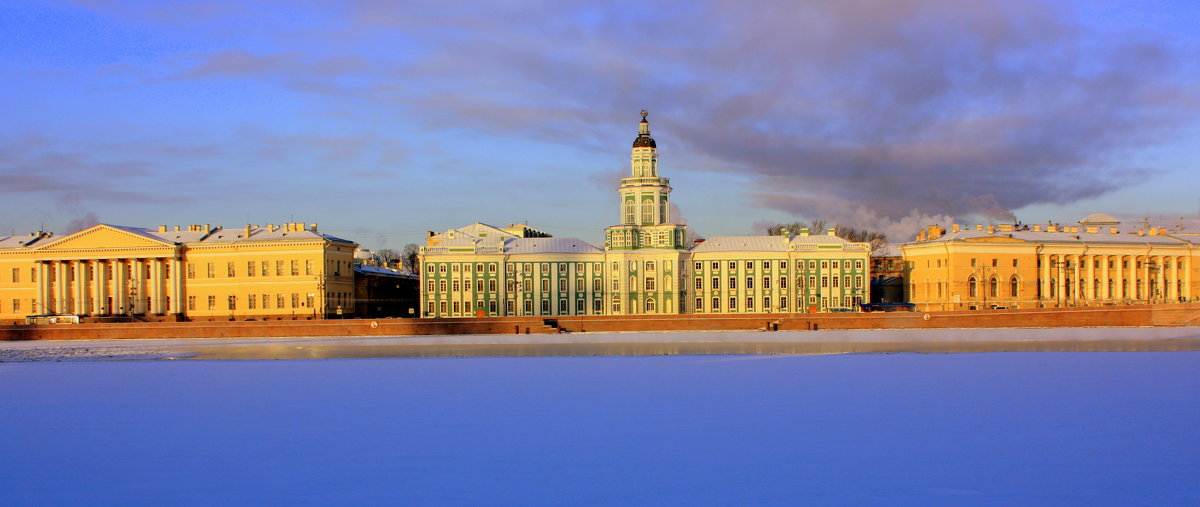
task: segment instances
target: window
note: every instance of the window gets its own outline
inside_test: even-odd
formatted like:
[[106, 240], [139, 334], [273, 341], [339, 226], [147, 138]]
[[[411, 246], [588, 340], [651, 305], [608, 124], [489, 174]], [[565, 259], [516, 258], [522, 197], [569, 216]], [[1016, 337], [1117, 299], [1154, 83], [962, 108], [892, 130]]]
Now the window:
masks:
[[496, 292], [497, 290], [497, 280], [491, 278], [488, 282], [488, 290], [491, 292]]
[[275, 275], [278, 276], [283, 276], [284, 271], [283, 268], [284, 264], [282, 260], [277, 260], [275, 263]]
[[541, 312], [545, 313], [549, 313], [550, 309], [549, 302], [549, 300], [542, 299], [541, 302], [540, 309], [541, 307]]
[[736, 261], [729, 261], [728, 266], [729, 264], [729, 270], [736, 270]]
[[619, 291], [619, 281], [615, 279], [612, 282], [612, 291], [617, 292], [615, 291]]
[[452, 291], [455, 292], [459, 292], [460, 290], [460, 281], [458, 280], [453, 280], [452, 283]]
[[832, 279], [833, 287], [835, 288], [839, 287], [839, 285], [840, 277], [837, 276], [833, 276]]
[[991, 278], [989, 282], [989, 296], [995, 298], [999, 297], [999, 283], [997, 278]]
[[863, 277], [861, 276], [855, 276], [855, 288], [861, 288], [863, 284]]
[[482, 280], [476, 280], [475, 284], [476, 288], [476, 292], [483, 292], [484, 290], [484, 281]]
[[489, 264], [488, 265], [488, 272], [491, 273], [495, 273], [497, 270], [497, 265], [493, 263]]
[[208, 306], [208, 310], [215, 310], [216, 304], [216, 296], [214, 295], [210, 295], [207, 299]]
[[715, 290], [719, 289], [719, 278], [715, 277], [714, 276], [711, 280], [711, 287], [714, 291]]
[[305, 260], [305, 275], [312, 275], [313, 273], [313, 269], [314, 265], [313, 260], [309, 259], [310, 260]]
[[656, 282], [654, 277], [647, 277], [645, 280], [645, 291], [656, 291]]
[[711, 310], [716, 311], [720, 309], [720, 299], [717, 297], [713, 297], [711, 301]]
[[15, 283], [19, 283], [19, 274], [20, 268], [12, 268], [12, 282]]
[[771, 279], [768, 277], [763, 277], [762, 284], [762, 288], [765, 289], [770, 289], [771, 287], [771, 282], [770, 284]]
[[968, 291], [969, 297], [974, 298], [978, 296], [977, 280], [973, 277], [968, 279]]
[[601, 307], [602, 303], [600, 299], [593, 299], [592, 301], [593, 305], [592, 306], [592, 310], [595, 314], [600, 312], [602, 308]]
[[753, 268], [753, 261], [746, 261], [745, 264], [745, 268], [748, 270], [752, 270]]
[[306, 294], [306, 306], [311, 308], [315, 307], [314, 300], [315, 294], [311, 293]]
[[729, 280], [729, 289], [734, 289], [738, 288], [736, 283], [737, 279], [734, 277], [730, 277]]
[[769, 297], [764, 297], [763, 300], [763, 308], [768, 310], [772, 307], [770, 305], [771, 303], [771, 298]]
[[650, 312], [656, 312], [656, 304], [655, 299], [651, 298], [646, 300], [644, 304], [645, 312], [649, 313]]
[[820, 267], [822, 268], [820, 269], [827, 269], [828, 267], [828, 261], [821, 261]]
[[787, 278], [785, 277], [780, 277], [779, 280], [779, 288], [782, 289], [787, 289]]
[[780, 297], [779, 305], [781, 310], [787, 310], [788, 308], [788, 301], [787, 297]]
[[833, 269], [840, 269], [840, 261], [833, 261], [832, 266]]
[[695, 289], [699, 290], [702, 289], [702, 278], [696, 276], [695, 281]]
[[862, 269], [863, 265], [862, 261], [856, 261], [855, 264], [855, 269]]
[[715, 261], [712, 261], [711, 264], [711, 269], [714, 270], [718, 270], [719, 268], [719, 262]]
[[992, 264], [991, 264], [993, 268], [998, 267], [998, 259], [994, 258], [992, 260]]
[[736, 297], [730, 297], [729, 300], [729, 309], [732, 310], [736, 310], [737, 308], [737, 301]]
[[843, 282], [842, 286], [846, 288], [849, 288], [851, 283], [850, 280], [850, 276], [844, 276], [843, 278]]
[[447, 302], [445, 301], [440, 301], [438, 307], [439, 305], [439, 312], [440, 314], [444, 314], [448, 313], [447, 310]]
[[247, 261], [247, 277], [251, 277], [255, 276], [256, 272], [256, 268], [255, 261]]
[[746, 280], [746, 289], [753, 289], [754, 287], [754, 278], [752, 277], [747, 277]]
[[1012, 262], [1012, 267], [1016, 268], [1017, 266], [1018, 268], [1018, 259], [1013, 259]]
[[816, 287], [816, 277], [814, 276], [809, 276], [808, 279], [808, 287]]
[[300, 307], [299, 294], [297, 293], [293, 293], [292, 292], [291, 297], [292, 308], [296, 308]]
[[621, 308], [621, 306], [619, 298], [614, 297], [611, 304], [612, 312], [615, 313], [619, 313]]
[[446, 292], [447, 288], [447, 281], [445, 280], [440, 280], [438, 281], [439, 291], [442, 292]]
[[207, 277], [210, 278], [215, 278], [215, 264], [210, 262], [211, 263], [207, 263]]
[[749, 310], [753, 310], [754, 308], [754, 299], [750, 297], [747, 297], [746, 302], [746, 309]]
[[821, 287], [828, 287], [828, 276], [822, 276], [821, 279]]
[[452, 302], [452, 312], [456, 314], [461, 312], [461, 302], [457, 301], [453, 301], [455, 302]]
[[285, 296], [282, 294], [278, 294], [276, 297], [276, 308], [281, 309], [282, 309], [286, 308], [285, 301]]
[[977, 260], [976, 258], [972, 258], [971, 257], [970, 262], [971, 267], [977, 267]]
[[191, 295], [187, 297], [187, 310], [192, 311], [196, 310], [196, 296]]
[[265, 310], [270, 308], [269, 307], [270, 299], [268, 294], [262, 294], [261, 297], [262, 303], [261, 307]]
[[247, 300], [247, 308], [252, 310], [256, 308], [256, 303], [257, 301], [255, 297], [251, 296], [249, 296]]
[[694, 267], [696, 271], [698, 271], [702, 270], [702, 263], [700, 262], [695, 262]]
[[645, 269], [648, 273], [649, 272], [655, 271], [655, 263], [652, 261], [646, 261], [645, 264]]
[[269, 261], [265, 260], [261, 262], [261, 276], [269, 276]]
[[299, 276], [299, 260], [290, 260], [290, 272], [292, 276]]
[[598, 292], [602, 291], [602, 283], [601, 279], [597, 278], [593, 280], [593, 291]]
[[541, 282], [541, 291], [544, 292], [549, 292], [550, 290], [550, 281], [547, 279], [542, 279]]
[[779, 269], [782, 270], [786, 270], [787, 268], [787, 261], [779, 261]]
[[[195, 267], [193, 263], [187, 263], [186, 270], [187, 271], [186, 276], [189, 279], [195, 279]], [[111, 269], [108, 273], [109, 275], [109, 279], [111, 279]]]

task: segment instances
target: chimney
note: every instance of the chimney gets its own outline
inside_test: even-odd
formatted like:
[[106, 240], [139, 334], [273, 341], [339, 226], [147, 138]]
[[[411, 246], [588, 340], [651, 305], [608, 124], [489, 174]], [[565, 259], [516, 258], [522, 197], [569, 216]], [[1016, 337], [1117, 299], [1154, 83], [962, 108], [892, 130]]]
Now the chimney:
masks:
[[981, 224], [976, 224], [976, 231], [983, 231], [983, 225]]
[[808, 228], [802, 228], [801, 227], [799, 236], [805, 237], [810, 235], [810, 232]]
[[958, 224], [952, 224], [951, 227], [952, 232], [954, 233], [958, 233], [960, 230], [960, 225]]
[[1031, 229], [1035, 232], [1041, 232], [1041, 226], [1039, 225], [1033, 225], [1033, 229]]
[[1013, 232], [1014, 228], [1015, 227], [1011, 224], [1002, 224], [998, 226], [1000, 231], [1003, 232]]
[[1046, 233], [1047, 232], [1057, 232], [1057, 227], [1054, 225], [1047, 225]]
[[1117, 227], [1111, 227], [1109, 231], [1111, 235], [1112, 234], [1118, 234], [1119, 232], [1119, 228]]
[[916, 241], [924, 241], [926, 237], [926, 233], [925, 229], [920, 229], [916, 237]]
[[180, 226], [176, 225], [175, 227], [174, 225], [174, 232], [179, 232], [180, 230]]
[[430, 238], [436, 235], [437, 234], [433, 231], [426, 231], [426, 237], [429, 238]]
[[991, 234], [995, 233], [995, 226], [993, 225], [988, 225], [987, 227], [987, 231], [990, 235]]
[[246, 224], [244, 230], [244, 238], [249, 238], [251, 234], [252, 230], [252, 228], [250, 224]]
[[827, 234], [829, 236], [835, 236], [836, 234], [836, 228], [832, 227], [830, 227], [829, 229], [828, 227]]
[[211, 224], [205, 224], [203, 227], [203, 232], [207, 233], [211, 231]]
[[316, 223], [311, 223], [310, 225], [310, 229], [313, 233], [317, 233], [318, 231], [318, 224]]
[[1149, 229], [1149, 235], [1153, 236], [1158, 234], [1159, 229], [1155, 227], [1153, 227]]
[[167, 226], [165, 225], [159, 225], [158, 228], [158, 232], [167, 232]]
[[1140, 230], [1139, 228], [1138, 232], [1137, 232], [1139, 237], [1140, 237], [1145, 235], [1145, 230]]

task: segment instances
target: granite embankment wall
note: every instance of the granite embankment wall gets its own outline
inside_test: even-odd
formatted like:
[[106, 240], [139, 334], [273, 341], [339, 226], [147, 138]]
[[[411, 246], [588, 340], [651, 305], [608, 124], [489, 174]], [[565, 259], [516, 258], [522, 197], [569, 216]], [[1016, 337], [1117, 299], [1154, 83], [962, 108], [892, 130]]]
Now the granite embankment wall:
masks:
[[171, 338], [210, 338], [383, 336], [474, 334], [542, 334], [567, 332], [746, 330], [781, 330], [994, 328], [1115, 327], [1180, 326], [1200, 326], [1200, 303], [1138, 306], [914, 313], [762, 314], [721, 316], [707, 315], [596, 317], [585, 316], [545, 319], [537, 317], [437, 319], [358, 319], [303, 321], [108, 323], [69, 325], [14, 325], [0, 327], [0, 340], [93, 340]]

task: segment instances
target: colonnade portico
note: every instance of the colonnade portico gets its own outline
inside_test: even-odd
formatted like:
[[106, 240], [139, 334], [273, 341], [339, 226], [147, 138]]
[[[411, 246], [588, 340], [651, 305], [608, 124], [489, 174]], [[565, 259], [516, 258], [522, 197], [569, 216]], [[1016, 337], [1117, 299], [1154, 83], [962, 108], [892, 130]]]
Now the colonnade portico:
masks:
[[1191, 288], [1191, 257], [1186, 255], [1157, 255], [1150, 251], [1144, 254], [1066, 253], [1042, 253], [1038, 255], [1040, 300], [1045, 305], [1085, 305], [1092, 302], [1111, 301], [1146, 302], [1181, 301], [1193, 299]]
[[182, 313], [183, 288], [182, 263], [175, 255], [157, 257], [74, 259], [53, 259], [37, 261], [35, 270], [37, 279], [35, 311], [42, 314], [69, 314], [85, 316], [135, 315], [150, 314], [157, 315]]

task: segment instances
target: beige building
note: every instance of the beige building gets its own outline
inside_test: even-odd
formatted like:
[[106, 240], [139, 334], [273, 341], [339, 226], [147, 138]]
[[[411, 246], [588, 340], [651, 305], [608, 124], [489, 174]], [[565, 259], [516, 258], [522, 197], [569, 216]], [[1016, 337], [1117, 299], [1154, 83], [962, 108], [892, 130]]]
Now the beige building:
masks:
[[320, 318], [338, 313], [351, 314], [354, 308], [353, 259], [356, 243], [317, 232], [317, 224], [290, 223], [279, 226], [228, 228], [193, 225], [181, 227], [149, 229], [101, 224], [64, 237], [44, 233], [0, 238], [0, 321], [23, 322], [29, 315], [73, 315], [91, 319], [194, 320], [291, 319]]
[[1195, 300], [1200, 292], [1200, 274], [1197, 270], [1198, 245], [1194, 236], [1169, 234], [1165, 229], [1153, 228], [1121, 233], [1116, 220], [1105, 214], [1092, 214], [1075, 225], [1006, 225], [963, 227], [951, 225], [949, 231], [939, 226], [930, 226], [920, 232], [915, 241], [901, 247], [909, 272], [909, 300], [922, 311], [1005, 308], [1033, 308], [1181, 302]]

